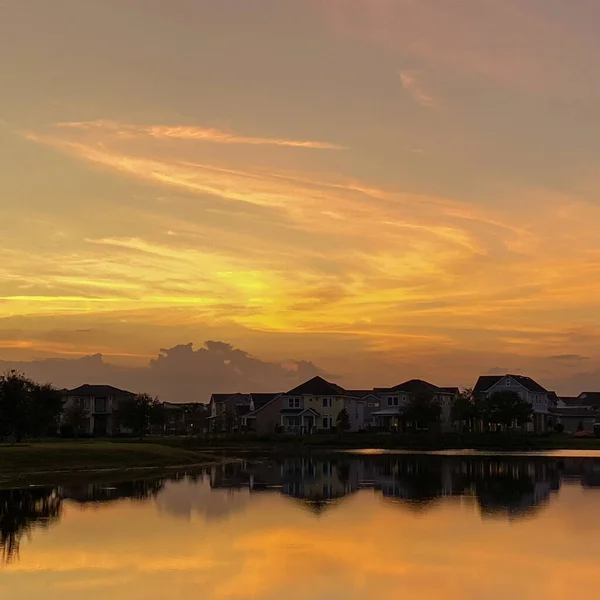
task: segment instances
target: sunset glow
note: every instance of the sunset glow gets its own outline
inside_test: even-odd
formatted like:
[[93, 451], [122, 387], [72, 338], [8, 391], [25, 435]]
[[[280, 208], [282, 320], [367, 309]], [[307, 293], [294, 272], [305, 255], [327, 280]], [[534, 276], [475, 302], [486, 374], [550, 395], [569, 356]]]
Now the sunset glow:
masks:
[[402, 0], [171, 1], [7, 1], [0, 7], [0, 48], [3, 91], [0, 101], [1, 229], [4, 253], [0, 262], [0, 358], [6, 366], [59, 357], [73, 359], [101, 352], [105, 361], [130, 369], [146, 367], [162, 348], [219, 339], [267, 362], [309, 361], [347, 387], [394, 384], [410, 377], [426, 377], [441, 385], [472, 385], [477, 375], [493, 371], [524, 372], [567, 394], [600, 385], [600, 209], [597, 165], [600, 158], [598, 118], [600, 40], [591, 24], [600, 19], [600, 4], [541, 0], [462, 1]]

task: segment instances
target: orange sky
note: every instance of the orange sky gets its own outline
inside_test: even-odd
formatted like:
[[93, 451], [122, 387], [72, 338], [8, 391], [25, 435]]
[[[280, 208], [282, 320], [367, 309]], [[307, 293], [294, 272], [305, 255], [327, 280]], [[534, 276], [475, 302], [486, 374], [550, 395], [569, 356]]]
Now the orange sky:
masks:
[[550, 387], [574, 393], [600, 384], [600, 210], [597, 166], [600, 154], [597, 108], [600, 92], [598, 23], [600, 6], [588, 1], [532, 0], [290, 0], [178, 0], [82, 1], [4, 0], [0, 22], [0, 160], [0, 232], [4, 250], [0, 264], [0, 359], [12, 361], [102, 353], [111, 363], [142, 367], [164, 347], [213, 339], [225, 341], [267, 361], [310, 360], [346, 385], [391, 385], [414, 375], [441, 385], [473, 385], [476, 375], [492, 371], [525, 371]]

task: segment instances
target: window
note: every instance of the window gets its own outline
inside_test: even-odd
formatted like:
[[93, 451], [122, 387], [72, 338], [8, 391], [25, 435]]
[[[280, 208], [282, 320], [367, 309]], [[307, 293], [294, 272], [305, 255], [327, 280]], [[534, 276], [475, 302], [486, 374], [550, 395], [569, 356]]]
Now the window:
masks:
[[288, 402], [289, 409], [290, 408], [300, 408], [300, 398], [290, 398]]
[[373, 405], [373, 402], [369, 402], [368, 405], [369, 407], [373, 407], [374, 403]]
[[332, 407], [332, 399], [330, 398], [323, 398], [323, 407], [326, 408], [328, 407]]
[[399, 401], [398, 397], [394, 397], [393, 400], [393, 402], [394, 406], [398, 406], [399, 405]]
[[374, 405], [376, 407], [380, 407], [380, 403], [379, 402], [375, 402]]
[[393, 402], [393, 398], [388, 396], [387, 401], [388, 406], [392, 406]]

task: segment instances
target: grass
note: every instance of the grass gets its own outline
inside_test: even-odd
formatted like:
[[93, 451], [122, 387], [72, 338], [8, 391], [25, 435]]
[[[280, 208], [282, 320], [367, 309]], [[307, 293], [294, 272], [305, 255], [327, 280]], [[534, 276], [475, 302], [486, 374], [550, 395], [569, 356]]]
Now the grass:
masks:
[[14, 481], [44, 477], [50, 479], [60, 476], [106, 471], [159, 470], [177, 466], [187, 466], [216, 463], [226, 457], [254, 453], [295, 453], [366, 448], [399, 449], [416, 451], [466, 449], [497, 451], [536, 451], [570, 449], [585, 451], [600, 449], [600, 438], [575, 438], [567, 434], [540, 435], [520, 433], [440, 434], [426, 432], [415, 434], [392, 434], [358, 433], [342, 435], [320, 434], [309, 436], [261, 435], [253, 434], [209, 436], [203, 437], [153, 437], [143, 442], [136, 440], [68, 440], [34, 441], [23, 444], [0, 444], [0, 482]]
[[147, 442], [91, 440], [68, 441], [34, 442], [23, 444], [0, 444], [0, 479], [8, 480], [37, 474], [66, 472], [71, 473], [84, 472], [92, 470], [105, 470], [158, 469], [170, 467], [214, 462], [215, 458], [198, 450]]
[[493, 450], [543, 450], [576, 449], [587, 450], [600, 449], [600, 438], [576, 438], [568, 434], [537, 434], [513, 432], [509, 433], [472, 433], [466, 434], [422, 432], [411, 434], [352, 433], [341, 436], [334, 434], [319, 434], [308, 436], [242, 434], [224, 435], [214, 435], [196, 438], [192, 437], [175, 437], [153, 438], [153, 443], [175, 447], [192, 449], [221, 450], [230, 453], [234, 451], [263, 450], [301, 451], [313, 449], [347, 449], [370, 448], [416, 450], [452, 450], [456, 449]]

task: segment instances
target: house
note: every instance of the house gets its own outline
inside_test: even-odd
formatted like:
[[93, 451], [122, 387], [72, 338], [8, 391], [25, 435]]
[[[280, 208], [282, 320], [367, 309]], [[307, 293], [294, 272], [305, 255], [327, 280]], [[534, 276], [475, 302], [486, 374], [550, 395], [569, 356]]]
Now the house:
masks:
[[242, 417], [242, 425], [245, 431], [251, 431], [263, 434], [275, 432], [280, 423], [280, 413], [282, 406], [280, 398], [282, 393], [251, 393], [251, 411]]
[[311, 433], [317, 431], [331, 431], [336, 425], [338, 416], [344, 408], [348, 413], [350, 425], [350, 431], [357, 431], [364, 426], [364, 403], [361, 399], [350, 396], [346, 390], [334, 383], [331, 383], [319, 376], [317, 376], [281, 395], [280, 424], [284, 432], [295, 433]]
[[420, 395], [429, 396], [440, 404], [441, 409], [440, 418], [441, 428], [448, 431], [451, 427], [450, 415], [452, 404], [459, 392], [457, 387], [440, 387], [419, 379], [412, 379], [390, 388], [374, 388], [374, 395], [379, 399], [380, 409], [372, 412], [373, 426], [390, 430], [399, 429], [401, 422], [402, 410], [411, 400]]
[[210, 431], [215, 432], [227, 432], [236, 431], [240, 429], [242, 422], [242, 417], [251, 411], [251, 399], [249, 394], [235, 393], [220, 393], [211, 395], [209, 406], [210, 412], [210, 417], [208, 417]]
[[100, 436], [113, 435], [116, 431], [117, 425], [114, 414], [120, 400], [135, 396], [132, 392], [119, 389], [109, 385], [95, 385], [85, 384], [63, 393], [64, 400], [63, 411], [76, 404], [83, 407], [86, 415], [81, 433], [89, 435]]
[[374, 419], [373, 414], [381, 409], [381, 400], [379, 396], [372, 390], [347, 390], [346, 394], [350, 397], [355, 398], [363, 402], [364, 417], [364, 421], [363, 425], [365, 428], [374, 426]]
[[555, 405], [554, 395], [530, 377], [520, 375], [507, 374], [480, 376], [473, 390], [474, 395], [483, 398], [488, 397], [496, 392], [513, 391], [532, 406], [533, 412], [532, 422], [527, 424], [527, 429], [537, 432], [544, 432], [551, 428], [554, 422], [551, 412]]

